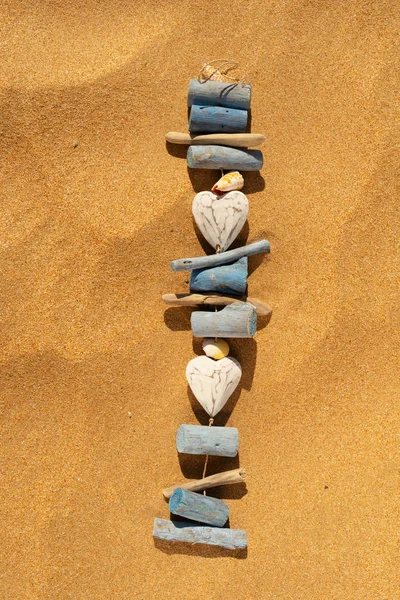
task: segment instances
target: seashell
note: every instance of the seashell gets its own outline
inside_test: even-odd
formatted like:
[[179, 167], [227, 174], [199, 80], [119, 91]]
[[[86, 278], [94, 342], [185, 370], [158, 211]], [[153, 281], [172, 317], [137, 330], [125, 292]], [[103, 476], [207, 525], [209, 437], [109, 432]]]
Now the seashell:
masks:
[[221, 252], [225, 251], [230, 246], [242, 229], [247, 217], [248, 211], [248, 201], [246, 196], [239, 191], [233, 191], [226, 194], [221, 198], [208, 191], [197, 193], [193, 201], [192, 210], [195, 221], [200, 230], [208, 242], [215, 248], [219, 245]]
[[209, 415], [213, 417], [220, 411], [236, 388], [240, 380], [242, 372], [241, 366], [237, 360], [229, 356], [217, 361], [205, 356], [198, 356], [189, 362], [186, 369], [186, 377], [190, 387], [197, 400]]
[[203, 350], [207, 356], [212, 358], [216, 360], [219, 360], [228, 356], [229, 352], [229, 346], [225, 340], [215, 340], [212, 338], [207, 338], [203, 340], [202, 346]]
[[238, 190], [242, 189], [244, 185], [244, 180], [242, 175], [238, 171], [234, 171], [226, 174], [218, 180], [216, 184], [212, 188], [212, 192], [218, 195], [225, 193], [229, 191]]
[[222, 82], [225, 81], [224, 75], [217, 69], [206, 63], [203, 63], [203, 70], [202, 68], [201, 74], [204, 78], [206, 80], [210, 80]]

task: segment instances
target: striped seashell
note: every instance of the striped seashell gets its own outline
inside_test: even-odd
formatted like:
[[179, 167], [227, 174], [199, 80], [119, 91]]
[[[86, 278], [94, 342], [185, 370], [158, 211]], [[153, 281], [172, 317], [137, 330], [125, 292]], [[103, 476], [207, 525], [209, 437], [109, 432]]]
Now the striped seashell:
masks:
[[244, 180], [242, 175], [237, 171], [233, 171], [235, 172], [230, 172], [221, 177], [218, 181], [212, 188], [212, 192], [218, 195], [225, 193], [229, 191], [238, 190], [242, 189], [244, 185]]

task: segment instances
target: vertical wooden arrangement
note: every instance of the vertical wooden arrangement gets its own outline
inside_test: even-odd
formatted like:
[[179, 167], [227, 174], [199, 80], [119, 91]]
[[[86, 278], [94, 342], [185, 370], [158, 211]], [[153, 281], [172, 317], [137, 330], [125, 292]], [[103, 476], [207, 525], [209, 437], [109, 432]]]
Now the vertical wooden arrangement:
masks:
[[[242, 374], [240, 363], [229, 355], [229, 346], [223, 338], [249, 338], [255, 335], [257, 327], [257, 315], [270, 314], [270, 309], [257, 300], [245, 300], [247, 284], [247, 262], [250, 255], [269, 251], [269, 242], [265, 240], [233, 250], [228, 249], [242, 229], [248, 214], [248, 199], [239, 191], [245, 183], [240, 172], [224, 174], [222, 168], [234, 170], [259, 170], [263, 161], [261, 151], [238, 150], [243, 144], [251, 98], [251, 86], [213, 81], [202, 82], [192, 79], [189, 84], [188, 105], [191, 109], [189, 120], [189, 132], [203, 133], [222, 132], [220, 146], [215, 140], [219, 137], [203, 135], [199, 145], [190, 145], [193, 137], [188, 134], [167, 134], [167, 142], [189, 143], [188, 166], [194, 168], [222, 169], [222, 176], [210, 191], [199, 192], [193, 201], [192, 210], [196, 224], [205, 238], [215, 249], [214, 255], [171, 261], [173, 271], [190, 270], [190, 294], [162, 296], [167, 304], [186, 306], [204, 305], [206, 310], [193, 312], [190, 320], [194, 337], [204, 337], [203, 348], [205, 355], [190, 359], [186, 369], [186, 378], [195, 397], [209, 416], [209, 426], [182, 424], [177, 431], [176, 446], [179, 453], [205, 455], [205, 461], [202, 479], [166, 488], [162, 493], [168, 498], [171, 514], [187, 518], [191, 521], [172, 521], [155, 518], [153, 537], [171, 542], [184, 542], [213, 545], [228, 549], [243, 549], [247, 547], [247, 536], [244, 530], [222, 529], [228, 519], [229, 508], [226, 503], [206, 495], [206, 489], [220, 485], [243, 483], [245, 476], [244, 468], [206, 476], [209, 456], [234, 457], [238, 454], [239, 432], [235, 427], [213, 427], [215, 416], [220, 412], [238, 385]], [[207, 145], [208, 136], [212, 138], [212, 145]], [[260, 140], [264, 136], [253, 136]]]

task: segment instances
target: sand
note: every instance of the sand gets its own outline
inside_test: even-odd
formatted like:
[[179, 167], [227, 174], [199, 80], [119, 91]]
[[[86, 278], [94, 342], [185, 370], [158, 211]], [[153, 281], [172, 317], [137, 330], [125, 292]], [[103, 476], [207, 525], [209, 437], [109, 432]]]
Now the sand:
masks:
[[[296, 600], [393, 600], [398, 597], [398, 450], [400, 438], [399, 374], [399, 203], [398, 38], [400, 10], [395, 2], [350, 1], [174, 2], [9, 0], [1, 8], [1, 324], [1, 492], [0, 597], [9, 600], [235, 599]], [[247, 556], [230, 556], [197, 548], [156, 548], [151, 535], [153, 518], [170, 516], [160, 489], [200, 473], [200, 462], [178, 462], [173, 438], [180, 423], [207, 422], [190, 397], [184, 375], [187, 362], [201, 351], [189, 328], [190, 309], [165, 308], [160, 294], [185, 291], [187, 274], [170, 271], [169, 260], [203, 252], [192, 226], [191, 203], [195, 192], [215, 182], [214, 173], [188, 175], [183, 151], [165, 148], [165, 132], [187, 130], [186, 92], [189, 78], [196, 75], [203, 60], [221, 57], [237, 59], [253, 86], [252, 131], [266, 134], [264, 170], [247, 177], [245, 190], [250, 202], [248, 242], [268, 237], [273, 251], [267, 259], [252, 259], [249, 292], [274, 307], [272, 319], [253, 339], [232, 342], [232, 351], [245, 371], [241, 387], [217, 422], [240, 428], [240, 463], [248, 472], [247, 490], [223, 491], [231, 510], [230, 527], [247, 529], [249, 541]], [[239, 463], [227, 460], [222, 468], [233, 468]], [[210, 473], [222, 466], [210, 460]]]

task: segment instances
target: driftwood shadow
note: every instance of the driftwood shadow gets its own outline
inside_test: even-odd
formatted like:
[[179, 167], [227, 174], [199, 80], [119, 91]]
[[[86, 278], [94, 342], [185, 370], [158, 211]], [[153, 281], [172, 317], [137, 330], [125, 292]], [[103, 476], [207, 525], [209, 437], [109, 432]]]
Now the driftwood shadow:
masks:
[[252, 171], [250, 172], [242, 173], [244, 177], [245, 181], [245, 185], [242, 191], [246, 195], [257, 193], [265, 189], [265, 181], [263, 177], [259, 171]]
[[[206, 455], [199, 455], [185, 454], [177, 452], [179, 462], [183, 476], [189, 479], [202, 479]], [[240, 458], [239, 453], [234, 457], [209, 456], [207, 465], [206, 476], [212, 475], [219, 472], [231, 470], [239, 468], [240, 464]], [[210, 489], [210, 496], [213, 495], [212, 489]]]
[[269, 254], [264, 253], [262, 254], [258, 254], [248, 257], [248, 276], [252, 275], [259, 267], [263, 262], [269, 262]]
[[197, 193], [204, 191], [211, 190], [214, 184], [218, 181], [222, 174], [220, 169], [194, 169], [187, 167], [188, 175], [190, 179], [193, 189]]
[[195, 307], [173, 307], [167, 308], [164, 312], [164, 322], [169, 329], [173, 331], [187, 331], [191, 330], [191, 324], [190, 320], [191, 314]]
[[166, 149], [168, 153], [172, 156], [177, 158], [186, 159], [188, 148], [190, 147], [189, 145], [179, 144], [169, 143], [171, 142], [166, 141]]
[[171, 555], [176, 554], [192, 556], [198, 556], [206, 558], [229, 557], [239, 559], [247, 559], [247, 549], [241, 550], [229, 550], [215, 546], [210, 546], [199, 544], [193, 544], [178, 542], [173, 542], [161, 540], [155, 538], [154, 543], [155, 547], [165, 553]]
[[248, 112], [248, 116], [246, 130], [245, 132], [247, 133], [251, 133], [252, 117], [252, 110], [250, 107], [247, 112]]
[[[249, 391], [251, 390], [255, 369], [257, 357], [257, 342], [252, 338], [236, 338], [228, 340], [230, 348], [230, 355], [237, 359], [242, 367], [242, 377], [236, 390], [239, 394], [242, 389]], [[222, 414], [225, 412], [231, 413], [236, 404], [231, 403], [232, 397], [231, 397], [223, 409]]]

